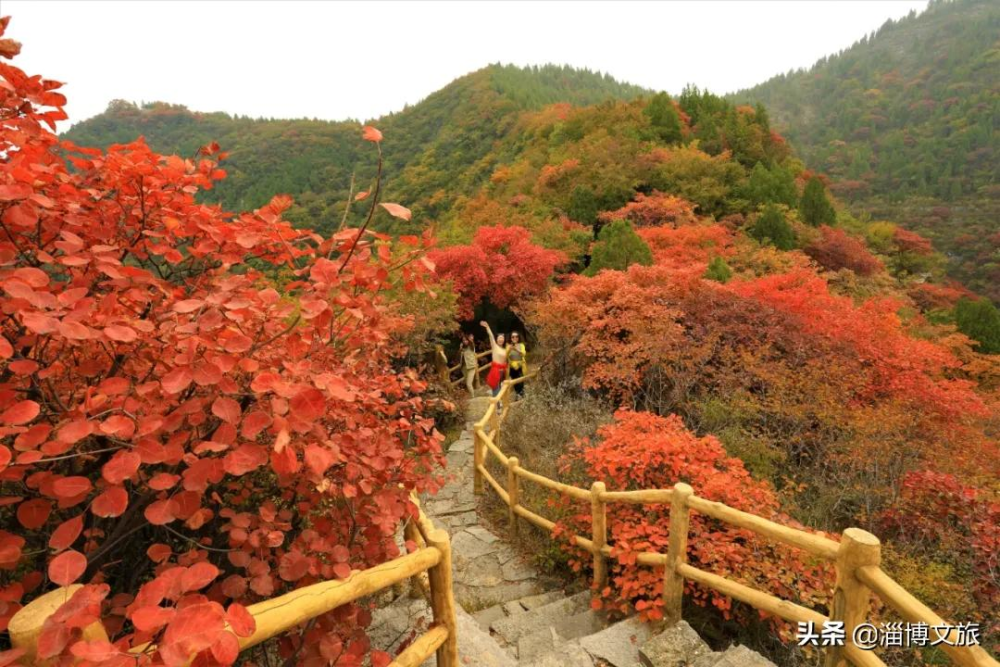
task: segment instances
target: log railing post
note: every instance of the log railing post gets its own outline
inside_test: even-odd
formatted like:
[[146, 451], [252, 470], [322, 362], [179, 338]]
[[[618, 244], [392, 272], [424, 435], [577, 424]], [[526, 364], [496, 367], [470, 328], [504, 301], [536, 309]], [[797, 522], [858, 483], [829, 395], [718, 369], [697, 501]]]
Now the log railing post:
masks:
[[[414, 543], [418, 549], [420, 547], [421, 537], [416, 523], [416, 519], [412, 518], [404, 524], [404, 539]], [[418, 576], [410, 578], [410, 585], [409, 596], [412, 598], [417, 598], [421, 596], [421, 592], [418, 581]]]
[[518, 517], [515, 511], [519, 504], [519, 481], [516, 473], [519, 465], [519, 459], [516, 457], [510, 457], [507, 462], [507, 489], [509, 498], [508, 513], [511, 542], [516, 542], [518, 535]]
[[608, 575], [606, 559], [602, 551], [607, 542], [606, 504], [600, 497], [607, 490], [604, 482], [597, 481], [592, 484], [591, 492], [592, 538], [594, 548], [593, 559], [593, 584], [598, 593], [606, 584]]
[[[841, 621], [844, 625], [844, 634], [846, 642], [852, 642], [855, 627], [866, 621], [870, 608], [871, 590], [855, 576], [858, 568], [871, 565], [879, 566], [881, 558], [879, 538], [859, 528], [847, 528], [843, 533], [836, 560], [837, 577], [830, 617], [830, 621]], [[841, 667], [848, 664], [842, 647], [834, 646], [829, 649], [825, 662], [826, 667]]]
[[504, 396], [504, 391], [502, 387], [497, 396], [492, 399], [493, 409], [490, 422], [490, 427], [494, 445], [500, 447], [500, 402]]
[[684, 483], [676, 483], [673, 488], [669, 524], [669, 541], [663, 591], [664, 615], [667, 625], [674, 625], [682, 619], [681, 611], [684, 585], [684, 578], [677, 571], [678, 566], [686, 561], [690, 511], [686, 500], [693, 494], [693, 488]]
[[437, 651], [437, 667], [459, 667], [457, 644], [457, 626], [455, 604], [452, 583], [452, 563], [450, 538], [446, 530], [436, 529], [426, 536], [427, 545], [439, 550], [441, 557], [440, 562], [428, 571], [431, 591], [431, 605], [435, 623], [442, 625], [448, 630], [448, 637]]
[[447, 386], [450, 382], [450, 374], [447, 357], [441, 344], [435, 344], [435, 365], [441, 381], [443, 383]]
[[[26, 655], [21, 658], [21, 664], [41, 666], [50, 664], [49, 660], [37, 660], [37, 644], [44, 622], [79, 590], [84, 587], [79, 583], [69, 586], [51, 591], [33, 600], [17, 612], [9, 621], [8, 630], [11, 643], [14, 649], [25, 649]], [[108, 640], [107, 632], [99, 620], [83, 628], [81, 639], [89, 641]]]
[[474, 490], [474, 495], [482, 495], [483, 491], [483, 477], [480, 468], [484, 465], [486, 445], [480, 427], [477, 425], [474, 429], [474, 468], [473, 472]]

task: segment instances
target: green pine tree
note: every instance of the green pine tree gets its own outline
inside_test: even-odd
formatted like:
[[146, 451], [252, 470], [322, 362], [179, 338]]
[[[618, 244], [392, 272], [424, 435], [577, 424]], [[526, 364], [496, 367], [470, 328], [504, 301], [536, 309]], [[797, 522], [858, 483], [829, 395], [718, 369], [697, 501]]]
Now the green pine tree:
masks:
[[637, 264], [648, 266], [652, 264], [652, 254], [650, 248], [626, 220], [615, 220], [602, 228], [592, 250], [590, 263], [584, 274], [592, 276], [605, 269], [624, 270], [630, 265]]
[[979, 343], [978, 351], [992, 355], [1000, 353], [1000, 312], [989, 299], [982, 298], [977, 300], [962, 299], [956, 304], [955, 317], [958, 329], [963, 333]]
[[724, 259], [720, 256], [716, 256], [710, 262], [704, 275], [704, 278], [722, 283], [728, 282], [732, 276], [732, 270]]
[[644, 112], [649, 119], [651, 125], [659, 138], [666, 143], [676, 143], [680, 141], [682, 136], [682, 131], [680, 117], [669, 95], [663, 91], [654, 96], [646, 106]]
[[593, 226], [597, 223], [598, 205], [597, 198], [591, 188], [583, 185], [577, 185], [571, 193], [570, 197], [570, 201], [567, 208], [567, 215], [573, 220], [581, 224]]
[[796, 240], [794, 231], [779, 208], [773, 204], [769, 204], [764, 209], [750, 232], [753, 237], [762, 243], [769, 243], [781, 250], [790, 250], [794, 248]]
[[817, 227], [821, 225], [833, 225], [836, 221], [836, 213], [826, 194], [825, 187], [820, 179], [814, 176], [807, 182], [802, 196], [800, 210], [803, 221], [810, 225]]

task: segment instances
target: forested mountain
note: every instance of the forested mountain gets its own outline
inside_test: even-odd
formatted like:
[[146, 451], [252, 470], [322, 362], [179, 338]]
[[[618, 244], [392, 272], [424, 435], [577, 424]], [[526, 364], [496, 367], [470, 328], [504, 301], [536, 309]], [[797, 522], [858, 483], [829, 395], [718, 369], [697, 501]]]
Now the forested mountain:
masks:
[[809, 69], [785, 73], [731, 97], [737, 101], [762, 102], [771, 114], [776, 128], [786, 136], [807, 165], [832, 177], [834, 190], [857, 210], [892, 219], [931, 238], [952, 260], [952, 273], [977, 290], [989, 292], [995, 300], [1000, 299], [1000, 146], [1000, 4], [987, 0], [936, 0], [921, 14], [886, 22], [881, 28], [840, 53], [822, 59]]
[[[42, 79], [0, 66], [0, 116], [0, 213], [8, 239], [0, 243], [1, 359], [9, 370], [0, 413], [7, 435], [0, 449], [0, 468], [17, 493], [0, 510], [7, 526], [19, 521], [27, 538], [0, 531], [0, 566], [20, 568], [7, 596], [17, 599], [80, 579], [117, 591], [104, 606], [125, 648], [148, 644], [207, 655], [217, 644], [183, 645], [192, 611], [208, 595], [250, 605], [318, 579], [340, 578], [394, 556], [393, 534], [409, 510], [404, 494], [435, 490], [444, 448], [435, 426], [462, 419], [448, 386], [430, 389], [418, 377], [422, 352], [478, 320], [518, 319], [541, 373], [514, 415], [537, 420], [524, 428], [540, 461], [582, 489], [606, 479], [622, 490], [665, 488], [688, 479], [703, 497], [775, 520], [830, 532], [857, 525], [880, 535], [886, 572], [946, 618], [979, 623], [990, 651], [1000, 646], [1000, 583], [996, 578], [1000, 533], [996, 472], [1000, 467], [1000, 311], [944, 277], [945, 260], [925, 237], [887, 221], [857, 216], [830, 194], [823, 168], [804, 164], [761, 103], [740, 104], [691, 86], [675, 99], [574, 69], [489, 67], [456, 81], [419, 104], [362, 128], [358, 122], [268, 121], [194, 112], [172, 105], [114, 103], [106, 114], [76, 126], [66, 136], [81, 145], [113, 145], [104, 153], [54, 141], [43, 123], [62, 119], [65, 100]], [[692, 532], [692, 563], [829, 614], [832, 574], [808, 554], [762, 549], [741, 530], [705, 523]], [[612, 517], [616, 588], [599, 591], [605, 608], [656, 614], [663, 589], [628, 555], [667, 544], [665, 506], [646, 514]], [[820, 663], [791, 642], [790, 630], [727, 598], [690, 596], [716, 637], [779, 632], [768, 640], [783, 667]], [[162, 635], [128, 631], [177, 581], [197, 578]], [[315, 629], [338, 642], [369, 649], [361, 613]], [[940, 665], [939, 648], [884, 652], [887, 665]], [[429, 232], [388, 239], [358, 230], [370, 211], [379, 230]], [[577, 508], [539, 498], [565, 527], [572, 527]], [[366, 197], [382, 154], [385, 198]], [[192, 156], [206, 143], [198, 164], [160, 155], [134, 138], [143, 134], [157, 151]], [[302, 664], [334, 645], [321, 640], [303, 642]], [[221, 635], [229, 613], [213, 598], [212, 627]], [[67, 647], [68, 629], [53, 622], [47, 632]], [[232, 214], [205, 201], [256, 211]], [[344, 214], [351, 190], [363, 200]], [[883, 608], [873, 622], [900, 620]], [[937, 13], [980, 5], [934, 6]], [[556, 564], [558, 552], [535, 554]]]
[[[297, 204], [289, 218], [326, 231], [339, 224], [353, 174], [356, 169], [356, 191], [365, 189], [374, 174], [374, 162], [358, 142], [357, 121], [279, 120], [192, 111], [183, 106], [157, 102], [142, 105], [116, 100], [103, 114], [74, 125], [64, 136], [80, 145], [104, 147], [143, 136], [156, 152], [192, 156], [198, 147], [216, 140], [229, 155], [224, 165], [230, 176], [204, 198], [241, 211], [265, 204], [276, 191], [293, 195]], [[587, 105], [610, 99], [633, 99], [647, 92], [636, 86], [617, 82], [607, 75], [555, 65], [525, 68], [492, 65], [458, 79], [414, 105], [373, 122], [394, 141], [386, 142], [385, 154], [388, 192], [411, 203], [417, 212], [433, 214], [441, 210], [445, 199], [489, 174], [491, 165], [479, 162], [516, 123], [519, 112], [558, 102]]]

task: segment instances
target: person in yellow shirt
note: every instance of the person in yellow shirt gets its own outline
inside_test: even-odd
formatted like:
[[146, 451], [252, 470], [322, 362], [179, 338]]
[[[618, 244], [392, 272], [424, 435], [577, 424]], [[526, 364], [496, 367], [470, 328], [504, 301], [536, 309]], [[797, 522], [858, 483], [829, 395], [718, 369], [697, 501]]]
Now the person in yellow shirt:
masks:
[[[510, 334], [510, 342], [507, 346], [507, 357], [509, 372], [509, 379], [515, 380], [524, 376], [527, 371], [527, 357], [526, 346], [521, 340], [520, 333], [515, 331]], [[524, 387], [524, 383], [522, 382], [515, 385], [515, 390], [519, 398], [523, 398]]]

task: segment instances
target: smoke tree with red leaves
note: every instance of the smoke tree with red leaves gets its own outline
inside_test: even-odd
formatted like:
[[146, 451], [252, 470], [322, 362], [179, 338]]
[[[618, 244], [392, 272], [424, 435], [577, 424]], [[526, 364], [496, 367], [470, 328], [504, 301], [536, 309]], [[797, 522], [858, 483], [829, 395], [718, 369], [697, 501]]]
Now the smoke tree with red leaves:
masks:
[[[669, 488], [679, 481], [690, 484], [700, 496], [789, 525], [801, 526], [779, 512], [777, 496], [768, 483], [754, 480], [739, 459], [727, 455], [721, 443], [713, 436], [698, 437], [687, 430], [678, 415], [663, 416], [623, 409], [616, 412], [614, 423], [599, 428], [596, 442], [577, 441], [564, 460], [566, 467], [582, 466], [584, 474], [592, 479], [605, 481], [610, 490], [636, 490]], [[827, 585], [833, 569], [825, 563], [700, 514], [692, 512], [689, 533], [688, 559], [694, 566], [811, 607], [829, 603]], [[670, 505], [641, 505], [615, 504], [608, 506], [611, 583], [599, 592], [603, 607], [628, 613], [633, 607], [650, 620], [662, 619], [663, 571], [638, 565], [635, 556], [644, 551], [666, 553], [669, 541]], [[731, 598], [687, 581], [685, 590], [698, 605], [713, 605], [728, 619], [733, 611]], [[557, 533], [573, 532], [587, 534], [592, 519], [588, 510], [571, 516]], [[571, 564], [577, 571], [587, 566], [592, 559], [571, 549]], [[757, 615], [757, 611], [743, 607], [739, 618], [746, 620]], [[786, 629], [780, 619], [773, 619], [778, 626]]]
[[429, 256], [435, 264], [438, 275], [452, 280], [459, 295], [459, 317], [471, 319], [478, 304], [487, 298], [496, 307], [503, 309], [543, 293], [555, 270], [568, 261], [564, 252], [544, 248], [531, 242], [531, 233], [523, 227], [498, 225], [479, 227], [471, 245], [459, 245], [430, 252]]
[[599, 222], [606, 223], [616, 220], [626, 220], [632, 223], [636, 228], [669, 225], [675, 228], [697, 222], [697, 218], [694, 212], [694, 205], [683, 198], [655, 191], [649, 195], [637, 193], [634, 200], [629, 202], [619, 209], [598, 214]]
[[[338, 578], [399, 555], [393, 536], [400, 522], [416, 513], [408, 494], [435, 487], [441, 440], [426, 412], [425, 385], [412, 369], [397, 370], [392, 340], [411, 325], [382, 294], [395, 282], [420, 291], [428, 266], [418, 260], [431, 240], [404, 239], [404, 250], [392, 251], [387, 238], [349, 228], [328, 239], [292, 227], [280, 217], [291, 201], [281, 196], [254, 212], [236, 216], [196, 201], [195, 194], [223, 177], [216, 145], [192, 159], [158, 156], [141, 141], [113, 147], [105, 154], [63, 143], [53, 134], [55, 121], [65, 118], [59, 85], [0, 62], [0, 304], [4, 317], [0, 331], [0, 526], [0, 620], [4, 628], [17, 608], [58, 585], [85, 584], [46, 622], [39, 639], [39, 657], [91, 665], [185, 665], [225, 665], [237, 660], [238, 640], [255, 629], [244, 606], [317, 581]], [[279, 653], [297, 664], [360, 665], [371, 648], [364, 631], [371, 614], [355, 604], [319, 617], [300, 634], [282, 637]], [[81, 627], [100, 619], [112, 641], [81, 641]], [[382, 134], [368, 127], [363, 137], [377, 146]], [[18, 650], [0, 654], [3, 665], [18, 660]], [[409, 216], [405, 208], [387, 203], [389, 214]], [[13, 55], [6, 40], [0, 55]]]
[[861, 276], [870, 276], [884, 269], [882, 263], [873, 255], [869, 251], [863, 242], [847, 234], [844, 230], [823, 225], [820, 229], [821, 237], [806, 247], [803, 251], [824, 268], [833, 271], [846, 268]]

